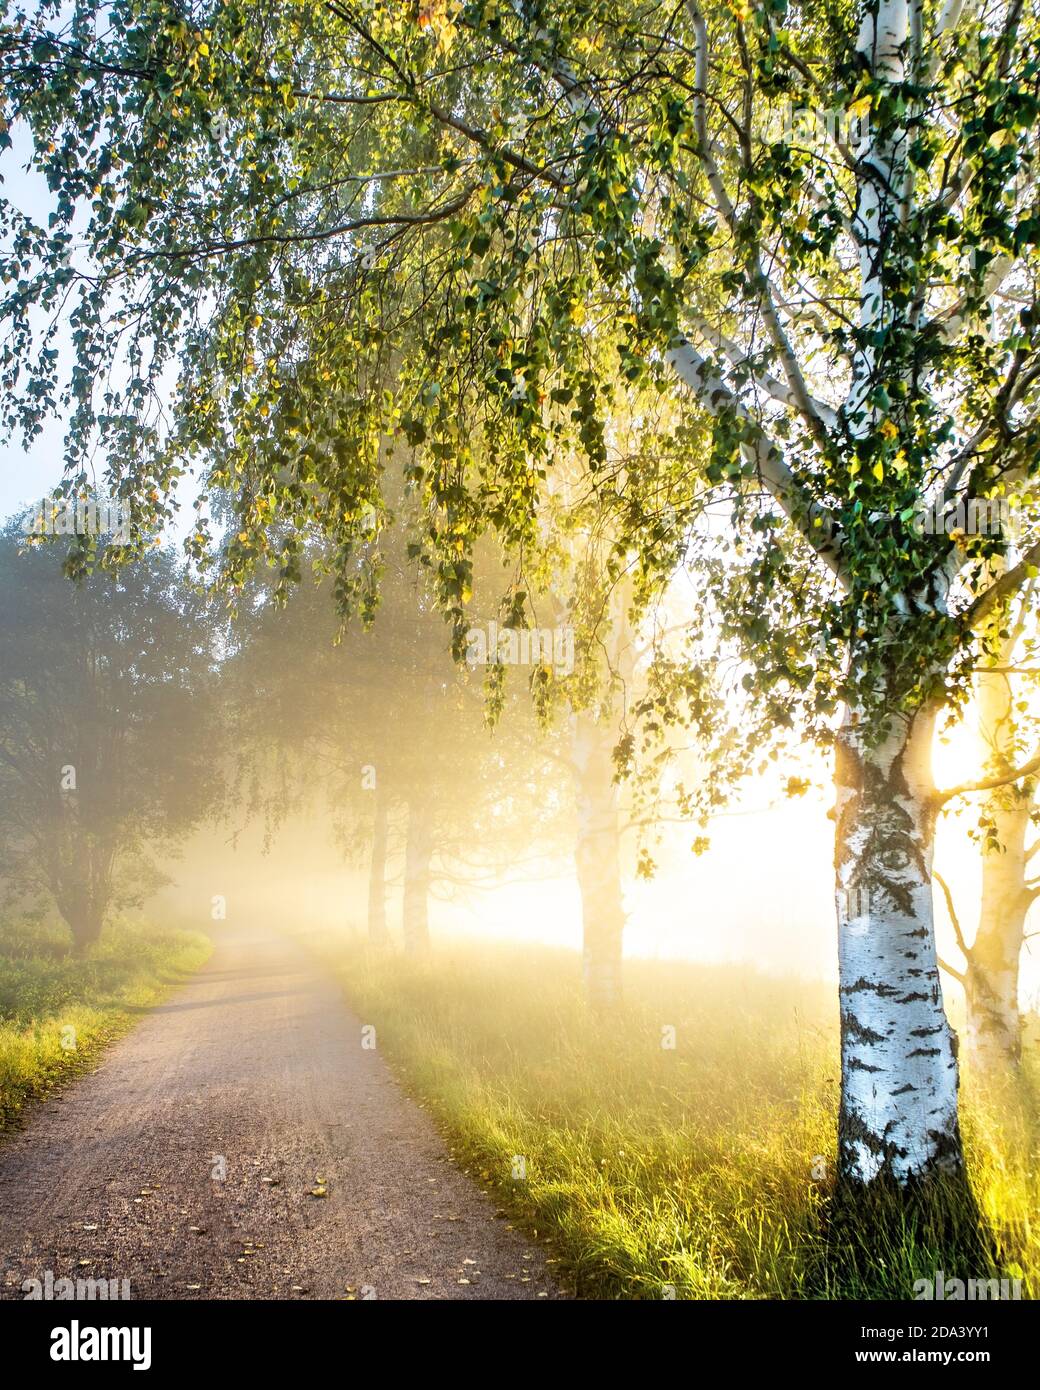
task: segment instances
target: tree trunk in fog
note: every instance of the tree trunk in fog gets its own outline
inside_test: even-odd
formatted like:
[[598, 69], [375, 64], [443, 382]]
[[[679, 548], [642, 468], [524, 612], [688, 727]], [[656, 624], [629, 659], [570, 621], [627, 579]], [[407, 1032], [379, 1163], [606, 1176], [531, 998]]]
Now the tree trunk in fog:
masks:
[[[963, 978], [967, 1010], [967, 1048], [971, 1066], [990, 1075], [1017, 1071], [1021, 1055], [1021, 1022], [1018, 1003], [1019, 964], [1027, 914], [1035, 894], [1026, 884], [1026, 843], [1032, 805], [1033, 784], [1031, 780], [1022, 785], [1010, 785], [992, 792], [984, 807], [984, 815], [992, 821], [996, 844], [985, 843], [982, 856], [982, 886], [978, 929], [971, 948], [964, 947], [967, 964]], [[975, 681], [980, 733], [990, 763], [1004, 772], [1016, 762], [1014, 699], [1006, 673], [982, 670]], [[997, 664], [1012, 665], [1014, 640], [1008, 640]]]
[[981, 904], [978, 929], [968, 955], [964, 981], [967, 1009], [967, 1043], [970, 1065], [991, 1075], [1017, 1071], [1021, 1057], [1021, 1022], [1018, 1003], [1019, 961], [1024, 938], [1025, 920], [1034, 895], [1025, 886], [1025, 839], [1030, 820], [1030, 795], [1016, 788], [1008, 788], [1001, 797], [1001, 804], [988, 807], [1001, 848], [987, 846], [983, 851]]
[[405, 949], [409, 954], [421, 954], [429, 948], [428, 905], [430, 881], [430, 866], [433, 848], [433, 821], [431, 808], [426, 801], [418, 799], [409, 803], [405, 861], [403, 907], [403, 937]]
[[589, 1000], [596, 1010], [609, 1010], [620, 1001], [624, 919], [619, 848], [618, 789], [614, 779], [613, 747], [616, 734], [603, 719], [598, 721], [588, 711], [581, 711], [572, 717], [572, 762], [576, 794], [578, 829], [575, 857], [582, 904], [583, 932], [583, 976]]
[[842, 1083], [839, 1123], [839, 1177], [845, 1185], [866, 1185], [885, 1178], [901, 1184], [942, 1173], [963, 1174], [963, 1155], [958, 1118], [957, 1039], [945, 1015], [935, 944], [932, 898], [932, 858], [936, 805], [931, 774], [931, 748], [935, 712], [926, 708], [907, 721], [896, 716], [883, 743], [868, 748], [851, 719], [845, 719], [836, 748], [836, 893], [839, 929]]
[[88, 895], [83, 895], [62, 914], [69, 925], [72, 935], [75, 954], [82, 955], [100, 938], [103, 922], [104, 912]]
[[386, 912], [386, 896], [385, 877], [388, 831], [388, 811], [385, 794], [378, 784], [375, 793], [375, 800], [368, 897], [368, 931], [370, 943], [382, 946], [388, 942]]
[[76, 841], [77, 853], [64, 859], [52, 882], [52, 890], [58, 910], [70, 929], [75, 953], [82, 956], [100, 937], [111, 896], [110, 874], [112, 855], [106, 847]]

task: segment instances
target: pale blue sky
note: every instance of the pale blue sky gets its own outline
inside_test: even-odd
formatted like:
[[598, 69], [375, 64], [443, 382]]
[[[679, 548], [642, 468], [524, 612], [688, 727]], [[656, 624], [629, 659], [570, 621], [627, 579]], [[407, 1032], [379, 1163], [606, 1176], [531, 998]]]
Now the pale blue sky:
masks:
[[[5, 519], [13, 513], [46, 497], [61, 480], [65, 463], [64, 422], [56, 419], [47, 422], [43, 432], [27, 451], [18, 440], [0, 441], [0, 519]], [[31, 150], [31, 143], [25, 129], [13, 131], [14, 144], [0, 159], [3, 195], [41, 224], [45, 224], [51, 208], [51, 197], [44, 178], [26, 168]], [[194, 517], [190, 504], [195, 492], [190, 480], [184, 480], [180, 489], [182, 525], [174, 525], [169, 533], [175, 540], [187, 533]], [[58, 342], [59, 350], [68, 351], [68, 333], [62, 332]]]
[[[40, 499], [60, 481], [63, 465], [63, 426], [52, 422], [27, 454], [18, 441], [0, 442], [0, 516], [5, 518], [22, 505]], [[23, 211], [40, 220], [45, 220], [50, 206], [49, 193], [41, 176], [24, 171], [30, 148], [28, 137], [17, 129], [14, 133], [14, 147], [4, 152], [0, 165], [3, 195]]]

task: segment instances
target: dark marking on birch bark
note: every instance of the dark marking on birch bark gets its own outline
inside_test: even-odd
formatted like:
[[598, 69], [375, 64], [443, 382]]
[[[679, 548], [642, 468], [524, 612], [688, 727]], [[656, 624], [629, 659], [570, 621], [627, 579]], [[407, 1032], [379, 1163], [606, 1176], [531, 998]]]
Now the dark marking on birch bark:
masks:
[[884, 1036], [860, 1022], [852, 1013], [843, 1012], [841, 1018], [845, 1036], [860, 1042], [875, 1044], [885, 1042]]
[[873, 992], [883, 998], [893, 997], [898, 992], [895, 988], [887, 985], [883, 982], [873, 982], [861, 977], [851, 985], [841, 987], [843, 994], [854, 994], [864, 992]]
[[846, 738], [838, 738], [836, 748], [836, 781], [853, 793], [846, 801], [839, 814], [836, 842], [837, 852], [851, 858], [854, 826], [864, 831], [862, 848], [857, 854], [845, 888], [869, 892], [870, 900], [911, 918], [915, 916], [911, 887], [899, 875], [913, 863], [922, 878], [928, 877], [925, 856], [919, 840], [920, 828], [901, 802], [911, 799], [900, 758], [894, 758], [887, 774], [874, 764], [867, 762], [850, 746]]

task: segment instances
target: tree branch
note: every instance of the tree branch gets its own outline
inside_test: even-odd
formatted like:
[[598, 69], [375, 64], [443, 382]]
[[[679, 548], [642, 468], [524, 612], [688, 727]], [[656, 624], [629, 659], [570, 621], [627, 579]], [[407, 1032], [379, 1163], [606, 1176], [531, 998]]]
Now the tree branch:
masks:
[[[691, 319], [693, 327], [713, 346], [724, 354], [734, 368], [747, 366], [754, 381], [773, 398], [792, 408], [798, 408], [798, 402], [790, 385], [765, 372], [761, 372], [749, 366], [749, 354], [743, 352], [738, 345], [709, 323], [700, 314], [693, 314]], [[839, 426], [837, 413], [828, 405], [814, 397], [809, 397], [812, 411], [828, 430], [837, 430]]]
[[945, 971], [963, 985], [967, 982], [965, 973], [958, 970], [951, 965], [941, 957], [937, 957], [937, 963], [940, 969]]
[[1005, 572], [997, 579], [965, 610], [962, 620], [967, 628], [976, 628], [990, 613], [997, 604], [1014, 593], [1029, 579], [1033, 578], [1040, 562], [1040, 542], [1035, 542], [1024, 554], [1020, 562]]
[[755, 443], [744, 443], [745, 456], [753, 461], [763, 484], [834, 574], [841, 578], [840, 553], [840, 533], [831, 513], [810, 495], [786, 463], [774, 442], [764, 433], [732, 391], [710, 368], [705, 360], [686, 340], [666, 352], [666, 359], [680, 378], [714, 415], [730, 410], [740, 419], [751, 424], [755, 432]]
[[998, 774], [978, 781], [961, 783], [953, 787], [935, 792], [933, 800], [941, 804], [959, 795], [995, 790], [1011, 784], [1031, 775], [1040, 769], [1040, 753], [1022, 765], [1003, 774]]
[[[937, 872], [933, 870], [933, 877], [939, 884], [943, 893], [947, 909], [954, 931], [959, 948], [966, 958], [970, 958], [970, 951], [966, 944], [957, 914], [954, 905], [951, 891], [945, 879]], [[950, 973], [956, 976], [957, 972], [946, 966]]]

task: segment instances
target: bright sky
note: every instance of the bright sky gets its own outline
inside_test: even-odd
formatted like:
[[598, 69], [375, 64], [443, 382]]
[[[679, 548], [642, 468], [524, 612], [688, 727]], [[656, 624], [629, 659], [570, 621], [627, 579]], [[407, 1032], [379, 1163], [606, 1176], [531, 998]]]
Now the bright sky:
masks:
[[[60, 481], [63, 470], [63, 430], [60, 424], [51, 423], [27, 454], [19, 442], [0, 442], [0, 517], [5, 518], [23, 506], [40, 500]], [[2, 194], [18, 207], [38, 220], [45, 220], [51, 203], [45, 180], [37, 174], [27, 173], [17, 166], [24, 163], [30, 148], [27, 136], [16, 127], [13, 133], [14, 148], [4, 154]]]

